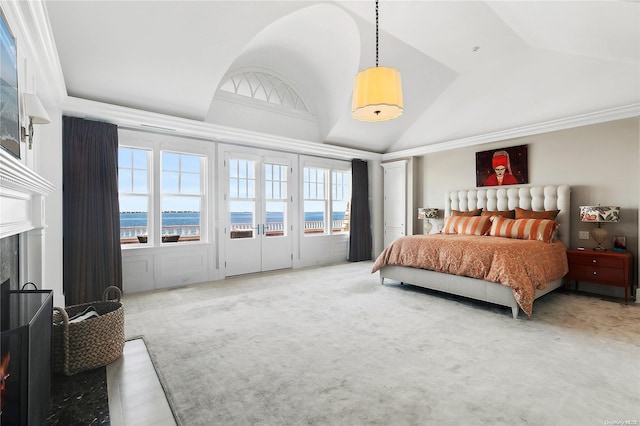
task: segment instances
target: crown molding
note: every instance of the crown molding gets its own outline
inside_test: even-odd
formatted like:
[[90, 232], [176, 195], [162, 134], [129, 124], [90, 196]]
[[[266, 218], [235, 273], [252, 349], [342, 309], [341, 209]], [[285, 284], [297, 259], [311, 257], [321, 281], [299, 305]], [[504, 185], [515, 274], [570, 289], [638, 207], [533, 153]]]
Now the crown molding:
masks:
[[540, 123], [503, 130], [479, 135], [426, 145], [420, 147], [386, 153], [382, 155], [382, 160], [385, 161], [416, 156], [420, 156], [432, 153], [478, 145], [493, 142], [562, 130], [611, 121], [635, 117], [640, 117], [640, 102], [629, 105], [558, 119]]
[[183, 118], [140, 110], [67, 96], [62, 105], [62, 110], [64, 115], [100, 121], [107, 121], [119, 126], [136, 130], [151, 131], [159, 133], [196, 138], [210, 141], [251, 146], [268, 149], [346, 160], [355, 158], [367, 160], [381, 160], [382, 154], [332, 145], [282, 137]]

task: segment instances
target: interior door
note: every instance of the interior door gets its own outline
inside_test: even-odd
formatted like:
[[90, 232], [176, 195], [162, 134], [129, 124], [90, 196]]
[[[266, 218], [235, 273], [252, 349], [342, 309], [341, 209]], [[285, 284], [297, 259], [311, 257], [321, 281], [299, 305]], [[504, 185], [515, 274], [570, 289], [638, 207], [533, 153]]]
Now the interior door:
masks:
[[406, 162], [404, 160], [396, 162], [388, 163], [383, 163], [384, 175], [384, 246], [387, 246], [396, 239], [405, 235], [406, 231], [405, 223], [406, 215]]
[[292, 172], [291, 161], [285, 158], [259, 156], [242, 152], [226, 152], [224, 166], [227, 176], [226, 183], [225, 264], [225, 275], [229, 276], [292, 267], [292, 229], [290, 223], [291, 213], [290, 179]]

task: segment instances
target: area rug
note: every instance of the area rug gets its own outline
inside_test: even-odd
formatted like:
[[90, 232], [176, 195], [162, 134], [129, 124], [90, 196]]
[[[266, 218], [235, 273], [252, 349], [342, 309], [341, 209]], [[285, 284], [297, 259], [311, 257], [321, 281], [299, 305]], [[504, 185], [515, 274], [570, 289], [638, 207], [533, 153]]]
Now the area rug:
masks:
[[510, 309], [392, 283], [381, 286], [377, 275], [370, 274], [371, 262], [365, 262], [230, 278], [210, 283], [124, 297], [126, 336], [143, 336], [179, 425], [311, 425], [526, 424], [605, 424], [609, 421], [639, 420], [640, 309], [636, 306], [555, 291], [535, 302], [533, 316], [512, 319]]

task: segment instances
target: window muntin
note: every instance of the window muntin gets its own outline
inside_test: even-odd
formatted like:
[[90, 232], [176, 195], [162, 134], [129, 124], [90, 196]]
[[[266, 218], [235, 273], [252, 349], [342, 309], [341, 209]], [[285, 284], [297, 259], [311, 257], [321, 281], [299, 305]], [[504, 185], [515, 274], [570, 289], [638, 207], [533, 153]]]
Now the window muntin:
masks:
[[149, 183], [151, 150], [126, 147], [118, 147], [118, 173], [120, 220], [120, 236], [121, 244], [147, 243], [149, 230], [149, 214], [150, 188]]
[[199, 155], [162, 151], [161, 156], [161, 221], [162, 225], [161, 232], [162, 243], [193, 241], [199, 241], [201, 237], [202, 209], [204, 195], [202, 191], [203, 183], [203, 168], [205, 157]]
[[267, 72], [257, 71], [246, 71], [231, 76], [219, 86], [221, 91], [248, 98], [268, 103], [279, 107], [284, 110], [297, 111], [308, 113], [309, 110], [296, 90], [280, 78]]

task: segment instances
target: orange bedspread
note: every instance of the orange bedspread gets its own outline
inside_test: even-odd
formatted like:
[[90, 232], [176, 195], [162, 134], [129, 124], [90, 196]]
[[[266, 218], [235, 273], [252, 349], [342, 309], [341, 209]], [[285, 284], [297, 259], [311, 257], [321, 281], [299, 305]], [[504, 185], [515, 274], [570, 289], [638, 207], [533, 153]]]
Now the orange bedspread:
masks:
[[452, 274], [476, 278], [501, 284], [511, 287], [518, 304], [527, 315], [531, 314], [536, 289], [545, 289], [547, 282], [562, 278], [568, 271], [566, 248], [562, 242], [547, 243], [539, 241], [510, 239], [502, 237], [434, 234], [402, 237], [396, 240], [385, 249], [375, 261], [372, 274], [387, 265], [399, 265], [432, 270]]

